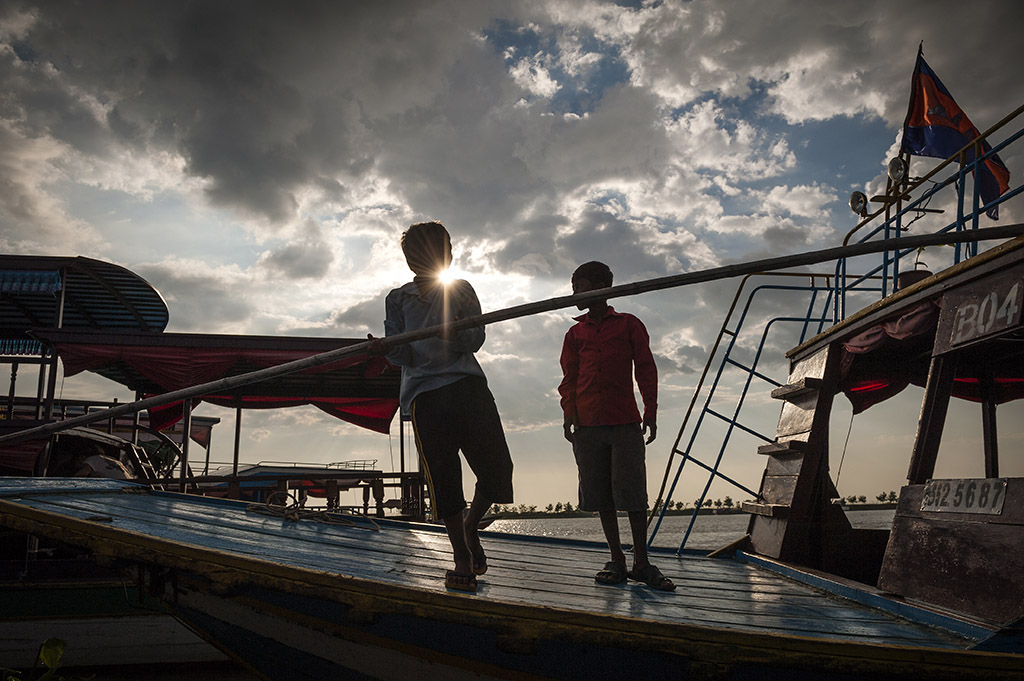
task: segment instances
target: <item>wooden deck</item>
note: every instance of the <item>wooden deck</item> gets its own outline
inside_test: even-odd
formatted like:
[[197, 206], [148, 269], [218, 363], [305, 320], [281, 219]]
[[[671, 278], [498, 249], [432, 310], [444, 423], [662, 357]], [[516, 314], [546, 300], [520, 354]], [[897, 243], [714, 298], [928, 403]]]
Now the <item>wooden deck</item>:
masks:
[[[691, 632], [710, 630], [718, 637], [740, 634], [752, 639], [765, 635], [796, 643], [819, 641], [872, 649], [907, 648], [955, 653], [975, 647], [982, 632], [967, 625], [958, 632], [905, 619], [887, 611], [829, 593], [742, 558], [707, 558], [700, 555], [652, 551], [652, 558], [677, 585], [676, 592], [655, 592], [635, 582], [612, 587], [595, 584], [593, 575], [607, 559], [603, 544], [482, 532], [490, 568], [475, 595], [446, 591], [442, 575], [451, 566], [450, 547], [441, 527], [359, 519], [350, 524], [308, 520], [293, 521], [248, 510], [244, 503], [127, 487], [124, 483], [109, 480], [0, 478], [0, 525], [30, 530], [132, 561], [147, 559], [173, 567], [200, 562], [240, 573], [265, 573], [268, 580], [347, 585], [377, 594], [392, 588], [434, 606], [500, 614], [521, 607], [562, 624], [597, 616]], [[1002, 656], [1004, 669], [1013, 669], [1024, 656]]]

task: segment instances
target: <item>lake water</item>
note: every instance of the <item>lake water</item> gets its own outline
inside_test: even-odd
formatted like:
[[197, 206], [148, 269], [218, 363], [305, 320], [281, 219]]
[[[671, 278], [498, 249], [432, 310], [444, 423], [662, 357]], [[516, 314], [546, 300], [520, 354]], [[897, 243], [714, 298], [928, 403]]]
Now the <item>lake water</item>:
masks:
[[[496, 520], [488, 527], [490, 531], [604, 542], [599, 517], [593, 516], [573, 518], [507, 519]], [[741, 538], [746, 532], [749, 515], [744, 513], [698, 516], [686, 546], [689, 549], [714, 550]], [[678, 549], [692, 516], [686, 515], [665, 516], [655, 538], [653, 546]], [[869, 529], [890, 529], [894, 514], [894, 509], [850, 510], [848, 516], [853, 527]], [[628, 544], [629, 531], [628, 520], [622, 516], [620, 520], [620, 533], [624, 542]]]

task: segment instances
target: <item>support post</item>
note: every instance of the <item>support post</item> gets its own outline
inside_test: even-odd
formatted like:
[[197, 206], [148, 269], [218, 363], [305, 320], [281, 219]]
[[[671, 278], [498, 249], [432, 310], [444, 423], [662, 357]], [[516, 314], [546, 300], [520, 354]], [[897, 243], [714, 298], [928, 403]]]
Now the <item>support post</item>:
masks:
[[908, 474], [909, 484], [922, 484], [932, 477], [947, 413], [952, 385], [956, 372], [958, 361], [955, 353], [932, 358], [926, 385], [924, 398]]
[[996, 416], [997, 405], [993, 393], [994, 382], [991, 371], [986, 368], [981, 379], [982, 401], [982, 418], [985, 466], [985, 478], [999, 478], [998, 451], [998, 436]]
[[186, 398], [183, 402], [183, 430], [180, 479], [179, 491], [184, 493], [186, 490], [186, 479], [189, 469], [189, 450], [191, 422], [192, 398]]

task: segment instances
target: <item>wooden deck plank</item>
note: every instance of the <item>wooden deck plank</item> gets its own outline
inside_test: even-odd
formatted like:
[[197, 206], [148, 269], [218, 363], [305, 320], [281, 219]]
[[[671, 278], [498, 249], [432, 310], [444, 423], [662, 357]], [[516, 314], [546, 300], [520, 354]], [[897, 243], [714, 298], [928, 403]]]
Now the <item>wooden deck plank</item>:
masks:
[[[775, 618], [770, 627], [775, 628], [782, 626], [795, 631], [813, 632], [822, 630], [822, 610], [809, 604], [802, 608], [787, 600], [770, 599], [759, 593], [760, 599], [734, 598], [735, 606], [721, 596], [709, 600], [702, 594], [691, 596], [686, 590], [669, 595], [658, 594], [660, 598], [674, 597], [673, 608], [685, 608], [686, 616], [674, 617], [665, 611], [659, 612], [666, 621], [701, 622], [715, 622], [725, 626], [760, 627], [765, 617]], [[525, 594], [515, 588], [524, 584], [522, 579], [511, 578], [501, 584], [501, 578], [485, 584], [506, 587], [504, 597], [512, 600], [550, 605], [565, 605], [567, 597], [572, 599], [571, 606], [587, 610], [619, 611], [614, 601], [595, 602], [589, 595], [596, 588], [589, 575], [575, 576], [574, 584], [567, 584], [562, 572], [560, 581], [547, 584], [531, 575]], [[419, 587], [438, 588], [434, 562], [408, 562], [409, 553], [405, 551], [397, 562], [407, 563], [403, 570], [375, 560], [367, 561], [365, 577], [379, 579], [389, 573], [400, 583], [415, 582]], [[867, 617], [873, 624], [869, 631], [859, 624], [864, 613], [843, 612], [840, 626], [830, 625], [829, 630], [837, 630], [851, 636], [879, 634], [879, 616]], [[289, 563], [328, 571], [337, 570], [333, 556], [325, 556], [325, 564], [317, 565], [315, 554]], [[84, 513], [111, 507], [86, 498], [73, 504]], [[268, 549], [268, 544], [259, 544], [259, 551], [252, 555], [264, 560], [288, 561]], [[210, 548], [238, 548], [239, 538], [228, 536]], [[426, 539], [438, 545], [438, 551], [447, 555], [447, 545], [435, 534], [427, 532]], [[629, 615], [637, 615], [636, 594], [630, 594]], [[567, 586], [573, 586], [577, 591], [582, 587], [582, 593], [571, 592]], [[494, 588], [494, 596], [500, 596], [502, 589]], [[650, 596], [641, 591], [640, 601]], [[289, 545], [286, 550], [294, 553], [294, 546]], [[271, 520], [270, 526], [280, 522]], [[266, 526], [266, 520], [259, 523]]]
[[[683, 606], [689, 614], [680, 621], [698, 622], [715, 621], [725, 625], [757, 626], [758, 622], [745, 615], [736, 616], [731, 608], [725, 607], [721, 598], [716, 598], [710, 603], [702, 603], [700, 598], [680, 598], [684, 603], [675, 603], [676, 607]], [[815, 631], [820, 629], [821, 612], [819, 608], [807, 607], [805, 613], [801, 613], [789, 602], [783, 604], [783, 612], [772, 612], [763, 604], [752, 603], [746, 600], [746, 609], [751, 610], [750, 605], [756, 605], [753, 609], [760, 617], [771, 616], [783, 621], [788, 621], [787, 627], [791, 629]], [[541, 588], [541, 583], [536, 580], [531, 581], [525, 602], [535, 602], [539, 600], [544, 604], [564, 605], [568, 592], [563, 578], [549, 591]], [[391, 570], [392, 575], [401, 575], [401, 581], [407, 581], [412, 577], [420, 577], [416, 581], [429, 587], [433, 581], [436, 589], [436, 578], [422, 569], [424, 564], [416, 565], [410, 562], [404, 570]], [[271, 534], [284, 531], [284, 538], [290, 542], [295, 538], [289, 536], [294, 533], [283, 523], [275, 519], [255, 519], [262, 532], [266, 532], [269, 526]], [[97, 510], [112, 509], [110, 504], [99, 504], [87, 497], [72, 503], [81, 513], [87, 514]], [[420, 533], [417, 543], [421, 545], [424, 540], [428, 543], [436, 545], [436, 551], [444, 554], [444, 560], [447, 556], [446, 542], [435, 533]], [[843, 625], [839, 628], [849, 635], [855, 636], [865, 632], [854, 624], [860, 618], [843, 612]], [[296, 565], [303, 564], [328, 571], [337, 569], [332, 556], [326, 557], [329, 564], [317, 565], [315, 559], [318, 554], [291, 563]], [[253, 554], [261, 559], [282, 560], [282, 555], [275, 556], [266, 543], [258, 544], [259, 551]], [[585, 574], [582, 578], [575, 580], [587, 590], [593, 591], [595, 587], [590, 576]], [[380, 565], [372, 567], [365, 576], [369, 578], [381, 578]], [[407, 563], [409, 543], [401, 544], [402, 553], [395, 554]], [[222, 543], [238, 548], [238, 537], [227, 536]], [[799, 619], [807, 615], [811, 616], [810, 625], [800, 624]], [[143, 515], [154, 511], [152, 507], [134, 510]], [[509, 597], [518, 600], [522, 595], [512, 588]], [[590, 610], [595, 608], [594, 602], [584, 602], [584, 608]], [[199, 528], [209, 524], [209, 518], [205, 514]], [[628, 614], [636, 615], [636, 604], [632, 603]], [[409, 533], [397, 535], [385, 532], [383, 536], [409, 536]], [[179, 517], [175, 528], [176, 532], [182, 530]], [[130, 501], [122, 505], [135, 506], [130, 497], [123, 497]], [[162, 519], [167, 517], [166, 509], [157, 515]], [[294, 545], [289, 544], [286, 550], [294, 553]], [[551, 601], [545, 604], [543, 597], [546, 593]], [[613, 610], [606, 601], [603, 605], [606, 610]], [[345, 530], [349, 528], [327, 527], [333, 530]], [[427, 566], [433, 568], [433, 561], [428, 561]], [[585, 550], [584, 553], [591, 554], [593, 550]], [[372, 550], [377, 550], [381, 547], [375, 545]], [[591, 599], [583, 597], [583, 601], [590, 601]], [[644, 599], [645, 595], [641, 593], [640, 600]], [[771, 626], [780, 626], [778, 621]], [[677, 619], [668, 616], [667, 620]], [[350, 549], [360, 547], [346, 546]], [[578, 595], [574, 600], [581, 600]], [[561, 555], [569, 555], [565, 551]], [[215, 546], [211, 548], [225, 548]]]
[[[491, 570], [481, 578], [477, 597], [567, 610], [593, 612], [666, 622], [859, 641], [945, 647], [966, 647], [969, 642], [957, 640], [929, 628], [897, 619], [861, 605], [832, 597], [757, 566], [735, 561], [653, 552], [654, 558], [678, 587], [674, 593], [655, 592], [636, 584], [609, 587], [595, 584], [593, 576], [607, 558], [607, 548], [594, 543], [552, 540], [540, 541], [499, 533], [483, 533]], [[69, 494], [57, 494], [60, 484], [42, 484], [43, 495], [22, 497], [21, 503], [82, 519], [94, 517], [106, 525], [224, 553], [297, 568], [403, 585], [443, 593], [442, 574], [451, 564], [450, 547], [442, 529], [384, 523], [379, 531], [307, 520], [296, 522], [245, 511], [245, 506], [187, 496], [155, 494], [123, 494], [118, 486], [93, 486], [77, 482], [68, 486]], [[0, 498], [12, 493], [12, 487], [0, 481]]]

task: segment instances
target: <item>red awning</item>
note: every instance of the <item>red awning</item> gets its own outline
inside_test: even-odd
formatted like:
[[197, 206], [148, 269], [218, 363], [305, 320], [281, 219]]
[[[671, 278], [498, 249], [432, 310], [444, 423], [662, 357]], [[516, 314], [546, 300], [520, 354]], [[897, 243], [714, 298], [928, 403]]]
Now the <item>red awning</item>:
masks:
[[[41, 339], [54, 343], [68, 377], [89, 369], [145, 395], [161, 394], [300, 359], [363, 341], [354, 339], [301, 338], [189, 334], [99, 334], [47, 331], [37, 333]], [[400, 371], [382, 359], [358, 355], [277, 378], [197, 398], [220, 406], [265, 409], [311, 404], [338, 418], [378, 432], [387, 432], [398, 406]], [[150, 410], [151, 426], [164, 429], [182, 417], [179, 403]]]
[[[927, 379], [940, 309], [936, 301], [924, 301], [854, 336], [843, 343], [841, 389], [851, 402], [855, 414], [898, 394], [911, 384], [923, 387]], [[984, 397], [983, 380], [991, 381], [988, 390], [990, 399], [999, 404], [1024, 397], [1024, 364], [1016, 357], [1002, 359], [981, 349], [979, 354], [959, 363], [951, 391], [952, 396], [980, 403]]]

